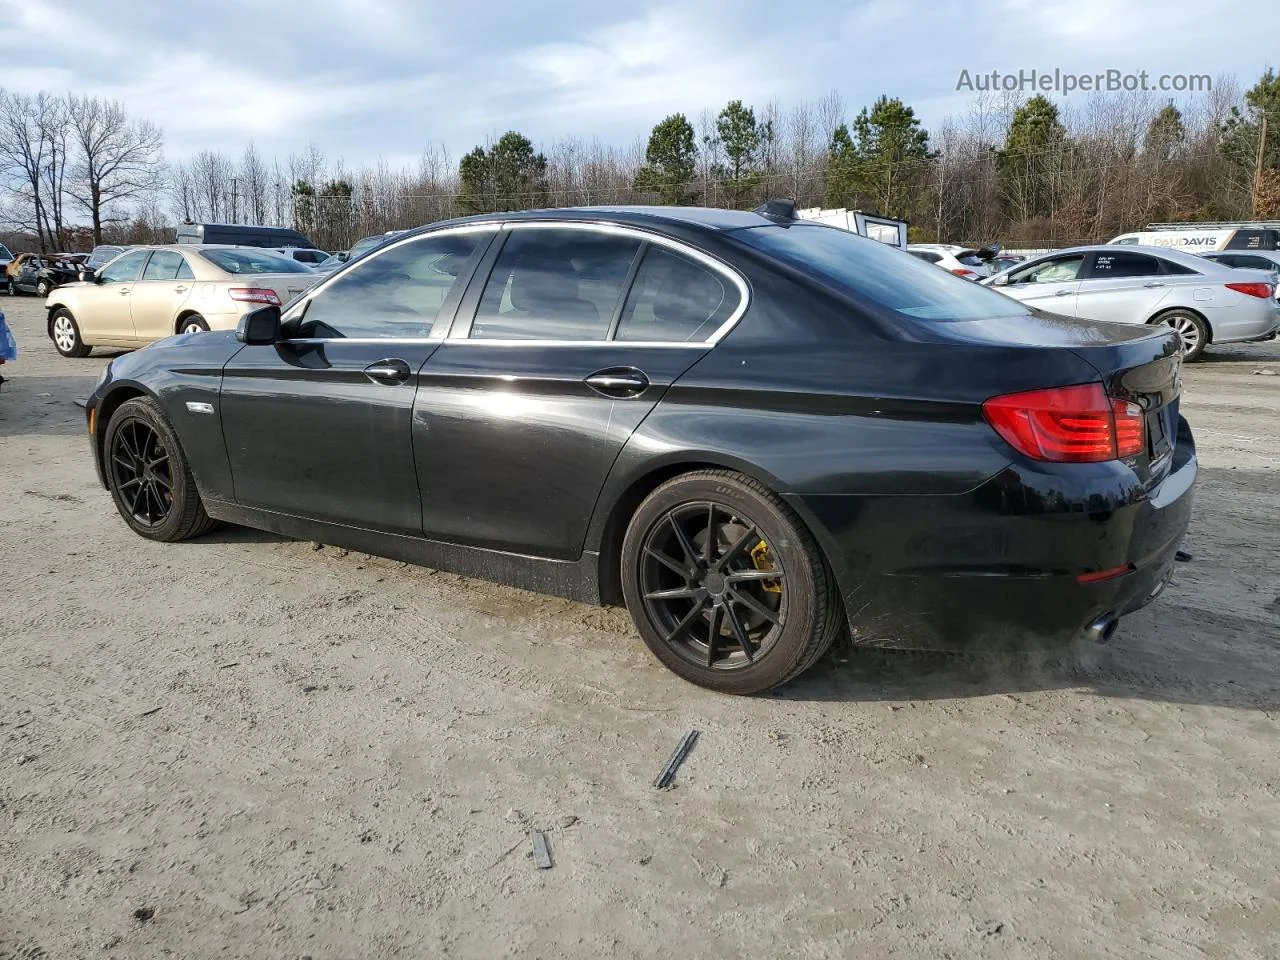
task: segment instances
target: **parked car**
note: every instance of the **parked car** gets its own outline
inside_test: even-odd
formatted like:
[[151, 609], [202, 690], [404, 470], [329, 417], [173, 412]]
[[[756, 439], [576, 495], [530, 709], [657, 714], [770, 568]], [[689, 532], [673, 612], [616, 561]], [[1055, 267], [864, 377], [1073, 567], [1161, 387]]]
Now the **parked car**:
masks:
[[293, 229], [277, 227], [237, 224], [197, 223], [186, 221], [176, 227], [176, 239], [179, 244], [211, 244], [249, 246], [269, 248], [290, 247], [313, 248], [314, 244], [304, 235]]
[[1004, 271], [1026, 261], [1026, 257], [1022, 255], [1008, 254], [1000, 254], [985, 263], [991, 276]]
[[969, 280], [979, 280], [989, 275], [988, 262], [994, 254], [994, 248], [977, 249], [945, 244], [911, 244], [906, 247], [907, 252], [918, 258], [947, 270], [953, 274]]
[[1050, 318], [849, 231], [750, 212], [672, 208], [601, 208], [484, 215], [413, 231], [354, 261], [283, 310], [265, 306], [241, 318], [237, 331], [175, 338], [111, 361], [86, 403], [87, 421], [99, 475], [127, 526], [148, 540], [183, 541], [224, 520], [593, 602], [625, 603], [653, 655], [685, 679], [728, 693], [763, 691], [805, 672], [841, 632], [916, 645], [1003, 645], [1109, 639], [1119, 616], [1149, 603], [1165, 585], [1189, 518], [1197, 463], [1191, 430], [1178, 412], [1180, 349], [1172, 331]]
[[1114, 245], [1097, 245], [1056, 251], [982, 281], [1011, 297], [1032, 306], [1063, 315], [1117, 323], [1166, 325], [1178, 331], [1187, 361], [1196, 361], [1210, 344], [1260, 341], [1275, 338], [1280, 320], [1274, 280], [1267, 272], [1237, 270], [1179, 250], [1131, 245], [1119, 249]]
[[47, 297], [48, 333], [59, 353], [68, 357], [85, 357], [93, 346], [138, 347], [176, 333], [234, 329], [241, 315], [263, 304], [279, 306], [292, 300], [321, 278], [302, 264], [269, 250], [253, 247], [169, 245], [136, 247], [112, 260], [88, 280], [59, 287]]
[[96, 271], [130, 248], [126, 246], [112, 245], [97, 245], [93, 249], [84, 265], [91, 269]]
[[15, 296], [21, 293], [35, 293], [38, 279], [38, 274], [45, 264], [44, 258], [38, 253], [21, 253], [8, 264], [5, 269], [5, 284], [8, 295]]
[[308, 266], [314, 267], [328, 259], [330, 255], [325, 251], [314, 248], [282, 247], [274, 249], [278, 252]]
[[44, 265], [37, 271], [34, 292], [37, 296], [46, 297], [56, 287], [78, 280], [80, 271], [89, 255], [84, 253], [54, 254], [44, 259]]
[[353, 244], [347, 253], [346, 261], [353, 260], [387, 242], [392, 238], [408, 232], [404, 230], [392, 230], [384, 233], [365, 237]]
[[3, 244], [0, 244], [0, 271], [3, 271], [9, 264], [13, 262], [14, 257], [10, 250]]
[[1277, 297], [1280, 298], [1280, 251], [1254, 250], [1256, 251], [1211, 253], [1199, 254], [1205, 259], [1233, 268], [1264, 270], [1274, 275], [1274, 281], [1277, 285]]
[[343, 253], [335, 254], [329, 256], [313, 268], [316, 272], [327, 275], [342, 266], [349, 258], [348, 254], [344, 252]]

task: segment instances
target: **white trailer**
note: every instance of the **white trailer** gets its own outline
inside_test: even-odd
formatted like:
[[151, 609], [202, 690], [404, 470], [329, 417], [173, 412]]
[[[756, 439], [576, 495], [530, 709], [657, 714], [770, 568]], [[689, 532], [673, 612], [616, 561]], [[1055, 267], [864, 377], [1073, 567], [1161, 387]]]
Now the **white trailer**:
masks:
[[848, 210], [844, 208], [824, 209], [815, 207], [796, 211], [796, 218], [818, 222], [844, 229], [883, 243], [905, 249], [907, 245], [907, 222], [859, 210]]

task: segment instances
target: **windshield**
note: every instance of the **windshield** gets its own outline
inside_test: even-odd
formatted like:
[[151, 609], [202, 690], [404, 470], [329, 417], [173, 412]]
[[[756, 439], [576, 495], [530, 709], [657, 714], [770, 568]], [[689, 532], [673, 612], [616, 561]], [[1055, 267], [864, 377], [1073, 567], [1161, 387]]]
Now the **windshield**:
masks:
[[312, 274], [309, 268], [288, 257], [264, 249], [242, 248], [205, 248], [200, 250], [201, 255], [229, 274], [262, 274], [285, 273]]
[[836, 228], [810, 224], [798, 224], [787, 227], [774, 226], [740, 229], [731, 234], [737, 239], [786, 263], [818, 276], [829, 284], [865, 300], [909, 318], [940, 321], [1028, 315], [1028, 311], [1014, 299], [966, 280], [892, 247]]
[[0, 257], [2, 257], [11, 260], [13, 259], [13, 255], [5, 245], [0, 244]]

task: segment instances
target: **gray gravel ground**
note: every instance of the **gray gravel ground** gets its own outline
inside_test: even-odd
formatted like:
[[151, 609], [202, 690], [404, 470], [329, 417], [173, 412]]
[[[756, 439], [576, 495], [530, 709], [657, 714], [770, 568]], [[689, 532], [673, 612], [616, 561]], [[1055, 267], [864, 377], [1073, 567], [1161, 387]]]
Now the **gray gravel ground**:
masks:
[[[1280, 345], [1221, 348], [1186, 371], [1184, 408], [1196, 428], [1203, 469], [1187, 563], [1158, 603], [1125, 620], [1112, 646], [1056, 658], [992, 660], [842, 649], [776, 696], [734, 700], [682, 684], [648, 656], [623, 614], [228, 527], [186, 545], [152, 545], [128, 531], [95, 481], [78, 407], [105, 359], [63, 360], [45, 337], [40, 303], [0, 298], [23, 351], [0, 395], [0, 958], [303, 957], [974, 957], [1259, 958], [1280, 956], [1280, 736], [1280, 375]], [[668, 792], [649, 785], [683, 732], [695, 726], [703, 737]], [[555, 867], [534, 869], [529, 827], [548, 831]]]

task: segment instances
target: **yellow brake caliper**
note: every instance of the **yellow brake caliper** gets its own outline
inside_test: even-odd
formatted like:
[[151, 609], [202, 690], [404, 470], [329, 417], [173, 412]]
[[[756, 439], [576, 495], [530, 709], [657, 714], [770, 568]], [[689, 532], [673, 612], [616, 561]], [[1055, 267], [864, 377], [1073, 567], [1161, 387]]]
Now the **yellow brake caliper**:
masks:
[[[756, 569], [760, 571], [773, 571], [775, 568], [766, 543], [762, 540], [750, 550], [750, 555]], [[775, 580], [766, 580], [759, 583], [762, 590], [774, 593], [781, 593], [781, 584]]]

